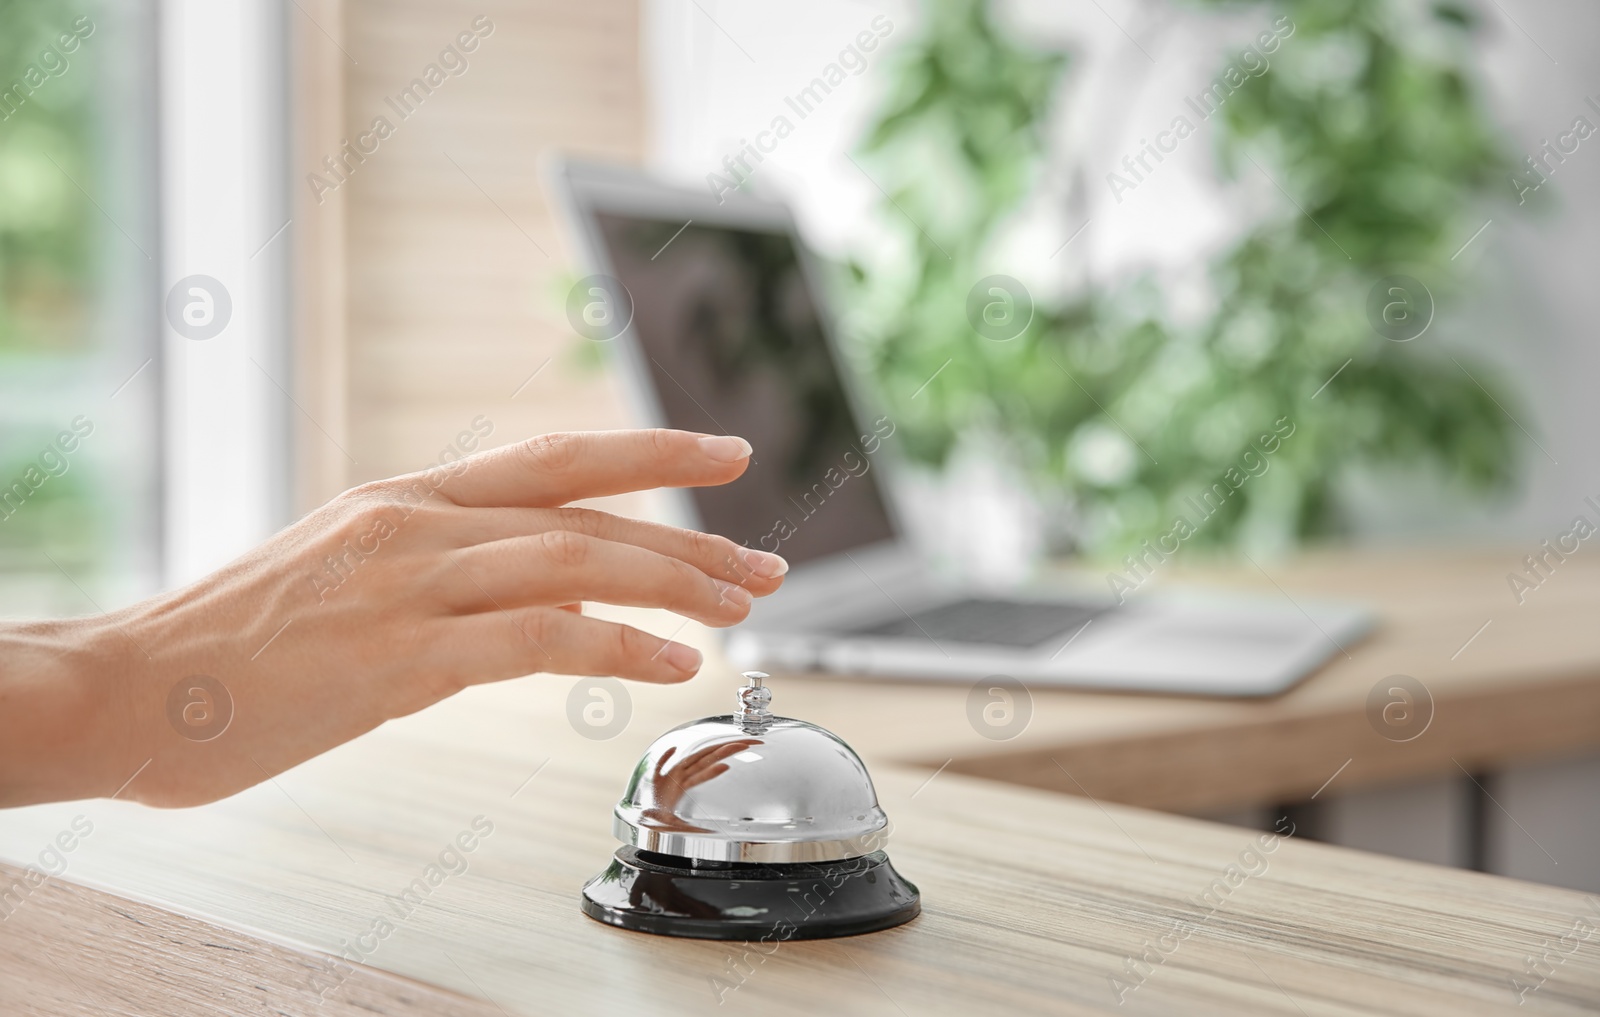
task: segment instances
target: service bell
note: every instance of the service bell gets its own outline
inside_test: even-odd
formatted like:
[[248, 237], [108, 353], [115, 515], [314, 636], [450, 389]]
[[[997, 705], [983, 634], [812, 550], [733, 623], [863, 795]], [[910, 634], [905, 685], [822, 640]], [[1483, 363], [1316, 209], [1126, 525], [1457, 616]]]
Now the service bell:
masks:
[[807, 722], [772, 715], [766, 673], [746, 672], [735, 713], [692, 721], [663, 734], [644, 752], [614, 813], [613, 831], [623, 843], [607, 869], [583, 887], [583, 911], [597, 920], [628, 929], [693, 938], [757, 940], [829, 938], [881, 930], [908, 922], [920, 912], [919, 891], [893, 868], [883, 849], [890, 828], [864, 764], [851, 748], [831, 732]]

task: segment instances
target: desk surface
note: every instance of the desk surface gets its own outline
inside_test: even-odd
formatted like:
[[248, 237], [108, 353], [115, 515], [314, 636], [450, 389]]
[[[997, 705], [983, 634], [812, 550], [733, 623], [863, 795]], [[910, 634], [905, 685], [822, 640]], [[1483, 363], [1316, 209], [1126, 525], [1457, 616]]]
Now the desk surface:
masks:
[[[1506, 550], [1465, 553], [1319, 553], [1261, 571], [1251, 564], [1186, 571], [1167, 565], [1161, 579], [1214, 584], [1285, 598], [1336, 597], [1373, 605], [1381, 616], [1378, 630], [1285, 694], [1264, 701], [1032, 690], [1033, 718], [1024, 732], [1008, 741], [989, 740], [975, 731], [965, 712], [969, 686], [859, 684], [845, 696], [834, 681], [782, 681], [784, 709], [825, 724], [881, 760], [958, 772], [1099, 799], [1193, 814], [1307, 798], [1338, 772], [1335, 792], [1425, 776], [1489, 771], [1506, 764], [1600, 748], [1600, 639], [1594, 638], [1594, 619], [1600, 616], [1600, 558], [1576, 556], [1518, 604], [1505, 575], [1521, 568], [1518, 551]], [[1367, 718], [1368, 697], [1376, 684], [1398, 673], [1415, 677], [1430, 691], [1435, 713], [1424, 735], [1403, 743], [1384, 738]], [[875, 718], [891, 715], [897, 723], [880, 726]]]
[[[96, 827], [72, 856], [68, 874], [231, 927], [338, 953], [388, 915], [394, 931], [367, 940], [369, 964], [422, 986], [239, 935], [180, 925], [116, 903], [65, 909], [53, 898], [27, 899], [0, 931], [16, 1011], [50, 998], [126, 1005], [139, 997], [171, 1000], [161, 1012], [261, 1013], [268, 1001], [288, 1013], [314, 1012], [323, 989], [328, 1013], [693, 1013], [724, 1003], [730, 1013], [894, 1013], [1489, 1014], [1516, 1006], [1515, 978], [1532, 985], [1525, 958], [1550, 949], [1583, 918], [1600, 927], [1600, 900], [1574, 892], [1284, 839], [1262, 847], [1250, 831], [978, 780], [889, 769], [878, 774], [879, 792], [896, 826], [888, 850], [924, 893], [924, 915], [901, 929], [839, 941], [782, 943], [770, 957], [730, 944], [665, 939], [603, 927], [578, 912], [577, 891], [613, 848], [605, 823], [622, 775], [606, 752], [544, 760], [532, 752], [470, 744], [443, 755], [427, 740], [389, 732], [215, 807], [168, 814], [103, 802], [27, 810], [6, 826], [5, 854], [47, 839], [81, 813]], [[1525, 1006], [1533, 1014], [1592, 1013], [1600, 1000], [1600, 934], [1561, 959]], [[479, 815], [492, 824], [460, 875], [450, 875], [402, 920], [389, 902]], [[1169, 935], [1179, 921], [1191, 922], [1186, 939]], [[1223, 885], [1215, 911], [1201, 896]]]
[[[1369, 676], [1405, 671], [1428, 681], [1440, 709], [1433, 728], [1412, 744], [1472, 766], [1471, 733], [1451, 720], [1485, 697], [1534, 691], [1577, 712], [1598, 661], [1579, 647], [1594, 575], [1573, 562], [1538, 613], [1508, 601], [1467, 650], [1451, 659], [1491, 605], [1441, 565], [1434, 577], [1395, 568], [1387, 632], [1288, 695], [1267, 704], [1038, 693], [1034, 720], [1022, 737], [998, 747], [972, 733], [966, 721], [964, 688], [885, 689], [796, 679], [775, 680], [783, 711], [827, 724], [852, 741], [870, 761], [895, 829], [889, 848], [898, 869], [922, 887], [926, 911], [912, 925], [847, 941], [788, 943], [761, 959], [734, 945], [671, 940], [603, 928], [577, 908], [578, 887], [604, 865], [612, 847], [608, 815], [634, 760], [651, 738], [680, 720], [726, 709], [734, 682], [710, 672], [683, 689], [630, 687], [631, 720], [606, 741], [585, 737], [566, 715], [569, 679], [538, 678], [473, 691], [389, 726], [223, 803], [181, 813], [95, 800], [0, 813], [0, 858], [27, 864], [77, 818], [94, 829], [67, 855], [64, 875], [29, 895], [0, 924], [0, 1011], [151, 1012], [135, 1001], [169, 999], [163, 1012], [693, 1012], [717, 1004], [719, 988], [732, 1012], [1498, 1013], [1517, 1004], [1516, 978], [1533, 1013], [1594, 1012], [1600, 1006], [1600, 938], [1560, 939], [1582, 921], [1600, 929], [1600, 898], [1519, 882], [1286, 839], [1255, 860], [1249, 831], [998, 783], [957, 773], [978, 761], [1046, 754], [1092, 790], [1094, 749], [1145, 738], [1146, 751], [1200, 747], [1185, 758], [1142, 762], [1163, 788], [1208, 785], [1180, 776], [1193, 766], [1249, 792], [1221, 791], [1181, 799], [1186, 805], [1288, 793], [1282, 779], [1249, 775], [1302, 766], [1299, 756], [1328, 751], [1310, 791], [1365, 745], [1304, 734], [1270, 752], [1275, 722], [1298, 723], [1311, 733], [1358, 718], [1374, 759], [1360, 773], [1406, 773], [1364, 719]], [[391, 902], [479, 817], [494, 828], [465, 856], [466, 871], [447, 877], [401, 919]], [[1360, 571], [1331, 562], [1273, 576], [1290, 591], [1339, 591]], [[1234, 882], [1214, 911], [1199, 899], [1218, 880]], [[364, 942], [367, 968], [314, 952], [346, 953]], [[1475, 752], [1521, 751], [1511, 739], [1490, 737]], [[1433, 671], [1418, 666], [1428, 649], [1443, 658]], [[1189, 938], [1161, 938], [1188, 920]]]

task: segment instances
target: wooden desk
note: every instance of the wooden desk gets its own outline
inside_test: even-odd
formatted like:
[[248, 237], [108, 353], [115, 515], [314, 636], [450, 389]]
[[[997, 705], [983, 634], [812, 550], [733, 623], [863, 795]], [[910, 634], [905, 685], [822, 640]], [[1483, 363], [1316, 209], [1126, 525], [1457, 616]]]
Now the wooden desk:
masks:
[[[1507, 585], [1506, 572], [1520, 568], [1517, 551], [1507, 550], [1468, 553], [1345, 552], [1310, 555], [1283, 565], [1264, 563], [1270, 577], [1249, 564], [1184, 571], [1168, 565], [1162, 581], [1203, 582], [1298, 599], [1319, 596], [1369, 603], [1381, 614], [1379, 630], [1290, 691], [1268, 700], [1234, 700], [1033, 690], [1033, 718], [1024, 733], [1006, 742], [981, 738], [966, 718], [967, 685], [906, 687], [853, 683], [848, 698], [827, 682], [779, 682], [787, 709], [825, 724], [879, 760], [958, 772], [1111, 801], [1193, 814], [1307, 798], [1346, 764], [1333, 789], [1340, 792], [1416, 777], [1473, 772], [1600, 747], [1600, 640], [1593, 629], [1600, 614], [1600, 557], [1577, 555], [1518, 606]], [[1367, 719], [1367, 696], [1380, 680], [1402, 673], [1422, 681], [1434, 700], [1435, 716], [1423, 736], [1404, 743], [1383, 738]], [[879, 725], [877, 717], [895, 715], [894, 725]]]
[[[387, 731], [223, 804], [179, 814], [103, 802], [25, 810], [7, 817], [4, 849], [44, 842], [76, 814], [91, 815], [96, 830], [73, 855], [69, 875], [237, 928], [337, 952], [391, 910], [388, 902], [480, 814], [494, 825], [468, 860], [376, 946], [369, 963], [414, 983], [82, 891], [39, 893], [0, 926], [5, 972], [0, 1011], [92, 1014], [132, 1004], [133, 1013], [379, 1012], [385, 1014], [696, 1013], [724, 1002], [730, 1013], [1119, 1013], [1114, 976], [1126, 982], [1124, 1012], [1206, 1014], [1495, 1014], [1513, 1008], [1525, 961], [1586, 917], [1600, 925], [1600, 901], [1578, 893], [1286, 840], [1248, 863], [1213, 915], [1194, 901], [1257, 841], [1254, 832], [951, 775], [882, 770], [879, 792], [896, 825], [889, 850], [925, 895], [925, 914], [905, 928], [843, 941], [783, 943], [767, 958], [733, 944], [672, 940], [605, 928], [579, 914], [576, 893], [612, 849], [605, 818], [621, 784], [613, 750], [559, 755], [514, 794], [544, 757], [466, 741], [446, 754], [412, 732]], [[1532, 1014], [1592, 1013], [1600, 997], [1600, 935], [1579, 945], [1524, 1004]], [[1139, 979], [1135, 962], [1182, 918], [1194, 922], [1193, 933]]]
[[[1582, 918], [1600, 929], [1600, 897], [1286, 840], [1208, 914], [1195, 901], [1257, 838], [1253, 832], [1111, 804], [1108, 795], [1195, 807], [1313, 790], [1348, 756], [1359, 781], [1426, 771], [1452, 755], [1470, 765], [1595, 740], [1595, 651], [1582, 646], [1595, 577], [1576, 559], [1520, 610], [1510, 599], [1467, 650], [1451, 658], [1493, 608], [1493, 560], [1414, 571], [1400, 562], [1383, 579], [1388, 630], [1287, 696], [1265, 704], [1039, 692], [1028, 732], [1006, 744], [979, 739], [966, 723], [965, 688], [893, 687], [775, 678], [776, 706], [836, 729], [868, 757], [895, 830], [889, 851], [925, 895], [925, 915], [904, 928], [842, 942], [788, 943], [762, 961], [726, 944], [661, 939], [601, 927], [577, 911], [577, 889], [610, 855], [609, 812], [637, 755], [656, 734], [689, 717], [728, 709], [734, 682], [714, 668], [685, 688], [630, 687], [631, 721], [611, 740], [587, 739], [566, 720], [569, 679], [536, 678], [475, 690], [369, 735], [230, 800], [201, 809], [164, 813], [121, 802], [68, 803], [0, 813], [0, 858], [27, 863], [80, 815], [94, 826], [67, 857], [64, 876], [25, 898], [0, 928], [0, 1012], [448, 1013], [695, 1012], [716, 1004], [719, 982], [731, 1013], [1101, 1012], [1119, 1009], [1112, 977], [1136, 983], [1137, 959], [1179, 920], [1193, 921], [1193, 934], [1148, 969], [1120, 1007], [1134, 1013], [1496, 1013], [1518, 1005], [1512, 978], [1534, 983], [1525, 958], [1552, 950], [1548, 978], [1523, 1004], [1534, 1013], [1594, 1012], [1600, 1002], [1600, 933], [1562, 954], [1557, 942]], [[1441, 709], [1428, 733], [1398, 753], [1366, 726], [1363, 702], [1373, 680], [1398, 670], [1427, 681]], [[453, 840], [480, 815], [494, 826], [466, 862], [366, 953], [366, 967], [336, 961]], [[959, 771], [1004, 763], [1013, 779], [1052, 783], [1021, 764], [1027, 758], [1055, 758], [1098, 802], [973, 778]], [[1355, 565], [1314, 561], [1273, 575], [1288, 591], [1376, 592]], [[1493, 702], [1502, 704], [1497, 724], [1462, 723]], [[1138, 768], [1139, 780], [1098, 761], [1103, 750]], [[1273, 734], [1276, 723], [1298, 725], [1297, 739]], [[1540, 748], [1520, 728], [1531, 722], [1544, 738]]]

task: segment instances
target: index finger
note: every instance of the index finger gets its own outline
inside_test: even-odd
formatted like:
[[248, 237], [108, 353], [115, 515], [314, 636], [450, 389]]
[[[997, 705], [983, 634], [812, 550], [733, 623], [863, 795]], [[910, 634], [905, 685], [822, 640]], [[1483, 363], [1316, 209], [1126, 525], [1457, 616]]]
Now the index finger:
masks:
[[727, 483], [742, 475], [748, 464], [752, 446], [742, 438], [664, 429], [640, 429], [590, 432], [563, 432], [544, 435], [468, 457], [437, 489], [458, 505], [470, 507], [554, 507], [576, 500], [663, 487], [713, 486]]

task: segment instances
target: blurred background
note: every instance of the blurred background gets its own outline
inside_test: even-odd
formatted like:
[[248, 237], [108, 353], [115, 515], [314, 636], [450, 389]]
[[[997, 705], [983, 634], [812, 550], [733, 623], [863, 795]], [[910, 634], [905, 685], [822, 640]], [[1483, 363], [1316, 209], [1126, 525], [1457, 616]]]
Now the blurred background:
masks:
[[[952, 569], [1013, 577], [1069, 556], [1106, 568], [1167, 529], [1178, 506], [1242, 460], [1259, 430], [1286, 416], [1296, 429], [1261, 474], [1184, 548], [1185, 564], [1248, 553], [1267, 563], [1328, 546], [1402, 555], [1424, 547], [1503, 548], [1506, 567], [1600, 511], [1599, 401], [1593, 397], [1600, 290], [1586, 277], [1600, 257], [1600, 10], [1575, 0], [1426, 2], [1421, 0], [812, 2], [804, 5], [700, 0], [480, 3], [354, 0], [5, 0], [0, 17], [0, 607], [13, 617], [103, 611], [204, 574], [352, 483], [427, 467], [480, 415], [498, 444], [548, 430], [627, 426], [633, 420], [601, 347], [574, 334], [562, 306], [580, 274], [548, 196], [542, 160], [557, 151], [643, 166], [696, 187], [738, 187], [788, 199], [829, 266], [847, 353], [896, 418], [916, 466], [902, 495], [929, 553]], [[1420, 784], [1369, 804], [1329, 838], [1467, 865], [1456, 846], [1422, 847], [1393, 830], [1458, 792]], [[1533, 810], [1543, 789], [1594, 789], [1600, 768], [1582, 760], [1526, 777]], [[981, 333], [969, 310], [973, 293], [996, 296], [1020, 326], [1001, 340]], [[791, 128], [758, 164], [739, 166], [738, 153], [782, 116]], [[1501, 870], [1560, 881], [1511, 859]]]

